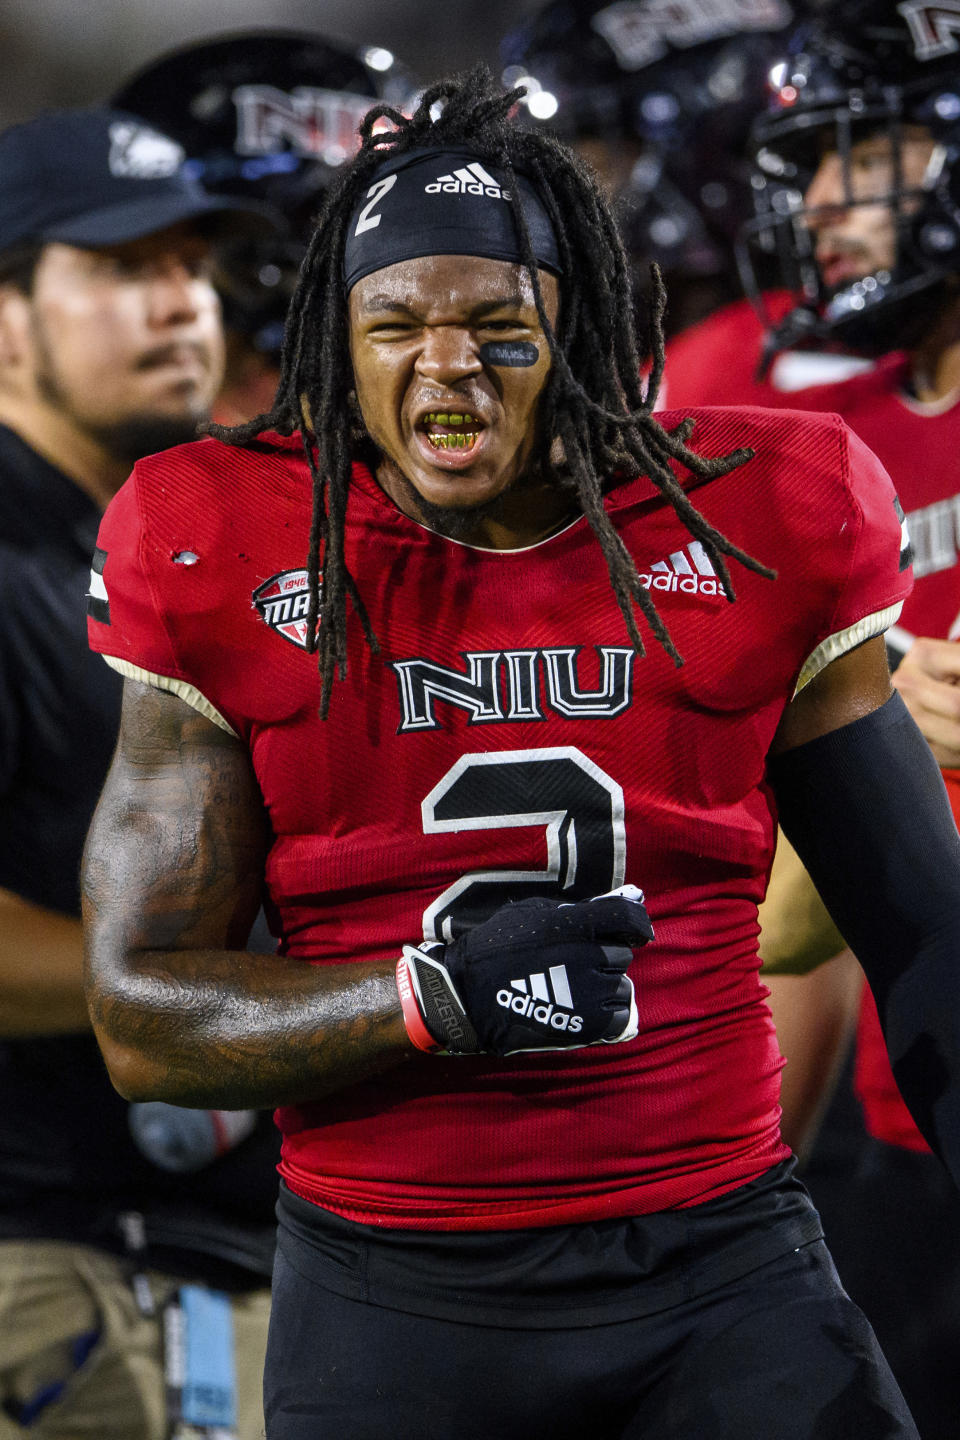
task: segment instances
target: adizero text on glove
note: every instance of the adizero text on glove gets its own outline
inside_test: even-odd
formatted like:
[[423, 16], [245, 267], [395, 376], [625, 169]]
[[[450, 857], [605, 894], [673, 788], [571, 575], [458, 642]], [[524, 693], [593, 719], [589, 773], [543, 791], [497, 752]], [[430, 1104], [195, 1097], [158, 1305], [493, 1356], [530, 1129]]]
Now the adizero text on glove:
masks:
[[641, 891], [632, 885], [606, 895], [567, 905], [536, 897], [501, 907], [489, 919], [449, 944], [406, 945], [396, 973], [408, 1034], [415, 1045], [424, 1050], [442, 1049], [453, 1054], [490, 1053], [502, 1056], [524, 1050], [556, 1050], [631, 1039], [638, 1033], [634, 986], [626, 973], [634, 948], [654, 938]]

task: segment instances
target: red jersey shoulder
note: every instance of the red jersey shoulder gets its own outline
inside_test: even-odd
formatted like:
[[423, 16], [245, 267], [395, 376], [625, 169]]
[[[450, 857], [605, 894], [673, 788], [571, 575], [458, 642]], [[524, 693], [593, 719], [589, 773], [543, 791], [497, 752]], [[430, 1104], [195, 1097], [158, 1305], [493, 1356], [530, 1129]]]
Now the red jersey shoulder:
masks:
[[[821, 637], [859, 622], [868, 615], [879, 615], [902, 602], [911, 589], [903, 517], [890, 478], [877, 458], [836, 414], [746, 407], [706, 407], [688, 412], [695, 423], [690, 446], [705, 457], [721, 456], [743, 447], [754, 455], [725, 475], [704, 483], [679, 475], [694, 504], [720, 533], [779, 573], [779, 595], [814, 618]], [[657, 417], [668, 429], [678, 422], [686, 412], [667, 412]]]
[[301, 449], [279, 437], [267, 437], [266, 443], [236, 449], [210, 437], [142, 459], [106, 511], [100, 527], [91, 596], [99, 602], [90, 608], [89, 637], [92, 648], [151, 673], [188, 680], [178, 640], [186, 626], [207, 623], [211, 642], [217, 642], [219, 618], [238, 612], [232, 591], [244, 581], [244, 567], [254, 554], [267, 524], [288, 525], [298, 552], [305, 553], [310, 491]]
[[251, 446], [234, 447], [210, 437], [172, 448], [138, 461], [128, 481], [106, 510], [101, 532], [119, 542], [128, 526], [135, 528], [143, 545], [185, 547], [187, 540], [206, 543], [210, 554], [214, 556], [220, 535], [248, 522], [251, 516], [260, 516], [278, 493], [294, 497], [300, 487], [296, 461], [304, 462], [300, 445], [272, 436]]
[[859, 487], [861, 472], [883, 471], [879, 461], [855, 436], [841, 414], [828, 410], [742, 405], [734, 406], [703, 406], [658, 412], [655, 418], [669, 431], [686, 418], [695, 422], [689, 448], [710, 459], [741, 448], [750, 449], [773, 484], [789, 483], [795, 467], [801, 464], [809, 480], [824, 477], [839, 479], [855, 489]]
[[880, 461], [836, 413], [743, 406], [718, 406], [659, 412], [655, 418], [669, 431], [685, 419], [694, 421], [689, 447], [707, 460], [725, 457], [738, 450], [752, 453], [726, 474], [709, 480], [693, 475], [678, 462], [671, 462], [681, 484], [695, 495], [694, 503], [716, 523], [730, 525], [740, 534], [775, 530], [787, 545], [805, 535], [821, 543], [837, 531], [844, 535], [852, 522], [859, 531], [866, 523], [899, 536], [900, 518], [896, 520], [896, 498], [891, 480]]
[[[792, 488], [800, 466], [808, 481], [843, 480], [860, 467], [850, 463], [851, 432], [839, 414], [779, 408], [775, 410], [759, 405], [713, 405], [658, 412], [655, 418], [669, 431], [685, 419], [695, 422], [689, 447], [704, 458], [718, 458], [740, 449], [753, 451], [753, 456], [738, 468], [754, 477], [762, 472], [765, 487]], [[677, 467], [681, 479], [688, 487], [697, 483], [686, 478], [682, 467]]]

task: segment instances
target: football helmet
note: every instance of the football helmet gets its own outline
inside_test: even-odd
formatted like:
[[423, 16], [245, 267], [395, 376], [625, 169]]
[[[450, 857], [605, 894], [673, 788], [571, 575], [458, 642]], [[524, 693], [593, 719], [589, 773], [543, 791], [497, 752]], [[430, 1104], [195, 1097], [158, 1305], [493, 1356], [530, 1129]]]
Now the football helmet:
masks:
[[387, 50], [374, 47], [355, 50], [312, 33], [264, 30], [219, 37], [182, 47], [150, 63], [120, 86], [110, 102], [143, 118], [183, 145], [189, 170], [213, 194], [241, 195], [269, 205], [286, 220], [286, 236], [268, 241], [239, 241], [219, 254], [220, 284], [227, 326], [246, 334], [258, 349], [270, 354], [279, 353], [287, 307], [321, 198], [337, 167], [352, 155], [359, 144], [358, 127], [367, 110], [379, 100], [406, 111], [417, 91], [412, 78]]
[[[770, 69], [770, 104], [753, 125], [755, 219], [747, 224], [738, 250], [743, 282], [763, 315], [762, 288], [755, 270], [756, 254], [776, 255], [783, 284], [797, 294], [797, 304], [779, 324], [769, 326], [768, 354], [805, 344], [828, 345], [869, 356], [914, 345], [929, 327], [960, 264], [960, 0], [899, 0], [829, 0], [811, 6], [811, 13], [788, 38], [783, 57]], [[861, 205], [889, 206], [894, 237], [889, 264], [827, 285], [816, 259], [816, 231], [827, 210], [849, 210]], [[881, 136], [890, 186], [857, 188], [852, 161], [855, 146]], [[843, 199], [814, 207], [811, 185], [824, 155], [839, 159]], [[903, 166], [907, 137], [918, 135], [932, 143], [922, 178], [908, 184]]]
[[554, 0], [507, 35], [501, 45], [504, 84], [524, 86], [529, 118], [592, 154], [582, 142], [634, 143], [632, 166], [617, 198], [627, 246], [639, 260], [655, 260], [667, 271], [695, 278], [733, 270], [733, 240], [746, 214], [750, 213], [750, 170], [746, 148], [749, 123], [764, 100], [767, 71], [797, 13], [790, 0], [705, 0]]

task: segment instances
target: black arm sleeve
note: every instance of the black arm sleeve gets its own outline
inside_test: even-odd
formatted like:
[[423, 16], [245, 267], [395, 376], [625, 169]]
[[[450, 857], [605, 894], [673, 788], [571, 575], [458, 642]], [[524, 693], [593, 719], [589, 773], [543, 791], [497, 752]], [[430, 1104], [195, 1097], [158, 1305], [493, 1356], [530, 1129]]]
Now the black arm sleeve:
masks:
[[895, 694], [883, 706], [861, 719], [770, 760], [768, 775], [780, 810], [781, 825], [806, 867], [830, 914], [862, 965], [875, 996], [897, 1085], [920, 1130], [960, 1184], [960, 840], [937, 764], [899, 695]]

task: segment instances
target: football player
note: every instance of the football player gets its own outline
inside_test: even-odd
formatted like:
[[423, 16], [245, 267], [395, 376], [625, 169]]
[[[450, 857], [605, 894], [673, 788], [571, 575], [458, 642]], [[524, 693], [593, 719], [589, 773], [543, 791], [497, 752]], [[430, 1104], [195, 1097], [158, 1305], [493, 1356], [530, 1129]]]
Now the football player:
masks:
[[[836, 418], [716, 409], [654, 419], [640, 376], [625, 255], [606, 200], [571, 151], [508, 121], [517, 100], [482, 72], [430, 88], [412, 118], [377, 106], [364, 121], [362, 149], [331, 186], [294, 298], [276, 402], [269, 416], [138, 466], [100, 527], [102, 602], [90, 619], [91, 642], [126, 679], [123, 735], [87, 844], [84, 880], [91, 1008], [110, 1073], [123, 1094], [197, 1106], [278, 1104], [283, 1143], [280, 1237], [265, 1388], [269, 1440], [333, 1433], [391, 1437], [822, 1437], [917, 1433], [866, 1322], [842, 1291], [778, 1130], [779, 1055], [758, 977], [756, 922], [780, 817], [871, 972], [900, 1081], [927, 1136], [960, 1176], [960, 1025], [955, 958], [960, 928], [960, 843], [931, 753], [890, 685], [882, 638], [911, 587], [893, 488], [873, 456]], [[268, 961], [241, 948], [264, 885], [282, 946]], [[652, 390], [664, 357], [656, 325]]]
[[[787, 394], [769, 382], [763, 401], [838, 412], [878, 455], [893, 478], [904, 508], [914, 554], [915, 587], [887, 641], [898, 687], [941, 764], [955, 814], [960, 814], [960, 667], [957, 449], [960, 444], [960, 251], [958, 146], [960, 135], [960, 6], [829, 3], [793, 34], [782, 61], [774, 67], [772, 103], [753, 128], [764, 204], [750, 231], [783, 261], [782, 292], [794, 296], [777, 323], [767, 314], [771, 382], [810, 356], [806, 347], [866, 366], [861, 374]], [[784, 1087], [790, 1125], [804, 1125], [809, 1075], [815, 1092], [822, 1068], [821, 1036], [843, 1036], [850, 1011], [857, 1030], [854, 1080], [864, 1123], [845, 1138], [845, 1162], [830, 1169], [827, 1146], [840, 1147], [831, 1130], [809, 1181], [829, 1229], [843, 1281], [871, 1316], [925, 1435], [951, 1436], [960, 1401], [956, 1369], [948, 1358], [960, 1320], [960, 1205], [899, 1097], [886, 1058], [875, 1010], [848, 953], [805, 980], [772, 979], [774, 1009], [797, 1099]], [[837, 954], [844, 944], [786, 850], [775, 868], [764, 919], [764, 953], [774, 965], [799, 969]], [[704, 390], [719, 401], [733, 396], [762, 352], [758, 333], [734, 355], [725, 344], [740, 321], [731, 311], [679, 338], [666, 363], [671, 403], [685, 404]], [[879, 1187], [891, 1200], [879, 1211], [872, 1200]], [[878, 1249], [892, 1257], [889, 1266], [876, 1265]]]
[[796, 6], [789, 0], [714, 0], [710, 3], [663, 4], [663, 0], [553, 0], [510, 30], [501, 43], [504, 83], [524, 88], [523, 116], [571, 144], [594, 169], [612, 198], [628, 250], [637, 264], [637, 289], [645, 288], [649, 263], [659, 264], [668, 287], [667, 333], [678, 331], [739, 294], [733, 244], [750, 200], [751, 166], [746, 144], [749, 124], [765, 99], [768, 68], [779, 52], [786, 28], [796, 22]]

